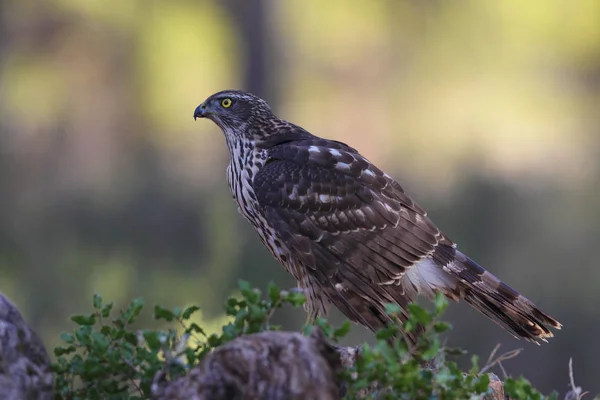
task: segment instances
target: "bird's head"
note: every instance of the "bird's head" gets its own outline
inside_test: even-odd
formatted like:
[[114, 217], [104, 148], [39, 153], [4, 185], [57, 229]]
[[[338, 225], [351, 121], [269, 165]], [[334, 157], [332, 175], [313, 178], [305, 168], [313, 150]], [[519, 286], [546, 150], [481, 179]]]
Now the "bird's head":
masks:
[[194, 110], [194, 119], [199, 118], [206, 118], [211, 120], [217, 124], [224, 132], [227, 136], [231, 134], [238, 135], [250, 134], [249, 129], [253, 126], [273, 117], [272, 111], [267, 103], [260, 98], [252, 94], [237, 90], [225, 90], [214, 94], [209, 97]]

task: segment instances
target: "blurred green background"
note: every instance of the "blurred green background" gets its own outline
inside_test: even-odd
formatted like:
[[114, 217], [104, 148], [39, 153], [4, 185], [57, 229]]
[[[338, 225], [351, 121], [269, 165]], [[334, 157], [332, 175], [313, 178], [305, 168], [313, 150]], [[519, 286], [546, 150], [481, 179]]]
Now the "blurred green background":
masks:
[[[596, 0], [566, 1], [505, 1], [284, 0], [29, 0], [0, 2], [0, 290], [15, 301], [49, 346], [57, 345], [60, 332], [70, 328], [69, 315], [90, 310], [92, 294], [98, 292], [121, 305], [140, 295], [150, 304], [170, 306], [201, 303], [205, 323], [214, 327], [223, 322], [221, 302], [234, 292], [239, 277], [264, 288], [270, 279], [287, 288], [295, 285], [292, 279], [275, 263], [237, 211], [224, 179], [228, 155], [222, 134], [212, 122], [192, 120], [193, 109], [214, 91], [239, 87], [268, 99], [277, 114], [321, 136], [347, 142], [398, 179], [463, 251], [512, 285], [565, 325], [553, 341], [541, 347], [517, 341], [465, 305], [452, 306], [448, 318], [455, 325], [448, 342], [486, 357], [497, 342], [506, 350], [524, 346], [524, 354], [504, 364], [510, 375], [525, 375], [544, 391], [567, 389], [567, 359], [573, 356], [576, 382], [593, 393], [600, 392], [597, 365], [600, 335], [598, 250], [600, 246], [600, 2]], [[279, 320], [287, 329], [298, 329], [305, 318], [301, 311], [284, 314]], [[348, 344], [372, 338], [365, 330], [355, 326]]]

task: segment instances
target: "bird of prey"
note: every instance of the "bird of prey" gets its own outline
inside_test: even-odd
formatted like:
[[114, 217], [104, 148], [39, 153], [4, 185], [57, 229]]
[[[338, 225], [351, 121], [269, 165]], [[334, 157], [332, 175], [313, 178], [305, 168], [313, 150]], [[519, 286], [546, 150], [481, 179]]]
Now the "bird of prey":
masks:
[[375, 331], [393, 322], [384, 310], [387, 303], [397, 304], [402, 311], [398, 318], [402, 321], [408, 318], [407, 305], [420, 293], [432, 298], [438, 291], [454, 301], [463, 300], [510, 332], [513, 336], [537, 343], [553, 336], [550, 328], [561, 329], [561, 324], [457, 249], [456, 245], [428, 218], [426, 211], [411, 199], [394, 179], [370, 162], [355, 149], [341, 142], [317, 137], [299, 126], [276, 117], [264, 99], [239, 90], [227, 90], [213, 94], [194, 110], [194, 118], [209, 118], [223, 131], [230, 154], [227, 176], [229, 187], [242, 215], [252, 224], [261, 240], [273, 255], [295, 278], [307, 297], [306, 309], [311, 318], [326, 314], [331, 303], [351, 320]]

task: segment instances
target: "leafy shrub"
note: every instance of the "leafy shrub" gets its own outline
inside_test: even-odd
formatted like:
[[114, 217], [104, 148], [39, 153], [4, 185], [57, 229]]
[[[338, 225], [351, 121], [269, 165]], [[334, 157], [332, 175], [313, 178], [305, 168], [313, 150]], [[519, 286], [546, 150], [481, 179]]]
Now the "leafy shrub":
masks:
[[[105, 303], [99, 295], [93, 295], [93, 313], [71, 317], [77, 327], [72, 332], [60, 335], [64, 344], [54, 349], [56, 361], [53, 365], [57, 399], [149, 399], [153, 378], [158, 371], [163, 371], [172, 380], [184, 374], [199, 363], [212, 349], [241, 335], [280, 328], [271, 324], [272, 315], [284, 306], [301, 307], [306, 298], [299, 292], [282, 290], [270, 283], [266, 295], [246, 282], [240, 281], [241, 298], [229, 298], [225, 304], [225, 313], [233, 319], [217, 334], [208, 335], [190, 318], [200, 307], [176, 308], [171, 310], [156, 305], [153, 310], [153, 318], [171, 323], [171, 327], [165, 330], [135, 330], [131, 327], [145, 307], [143, 299], [135, 299], [115, 316], [112, 303]], [[468, 374], [461, 371], [455, 362], [447, 360], [447, 356], [457, 351], [443, 347], [440, 335], [450, 329], [450, 325], [440, 320], [447, 306], [446, 299], [440, 295], [436, 297], [434, 310], [430, 312], [415, 304], [409, 305], [410, 317], [403, 327], [404, 332], [421, 325], [425, 330], [415, 348], [409, 349], [396, 325], [377, 332], [377, 342], [373, 345], [363, 344], [353, 366], [346, 371], [344, 378], [347, 390], [345, 399], [354, 399], [368, 391], [369, 398], [386, 399], [479, 399], [489, 392], [489, 374], [480, 374], [476, 356], [472, 358], [472, 366]], [[505, 392], [513, 399], [557, 399], [556, 394], [546, 398], [535, 390], [526, 379], [505, 380]], [[347, 334], [351, 325], [348, 321], [336, 328], [320, 317], [316, 322], [330, 339], [336, 342]], [[392, 316], [400, 311], [390, 304], [387, 312]]]

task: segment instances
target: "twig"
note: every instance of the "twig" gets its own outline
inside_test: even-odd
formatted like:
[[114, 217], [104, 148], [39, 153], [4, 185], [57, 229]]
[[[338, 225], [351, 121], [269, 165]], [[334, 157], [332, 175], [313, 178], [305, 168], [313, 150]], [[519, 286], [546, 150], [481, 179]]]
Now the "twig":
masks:
[[[137, 367], [123, 356], [121, 356], [121, 359], [124, 364], [131, 368], [134, 373], [137, 373], [138, 371]], [[138, 392], [143, 395], [144, 393], [142, 389], [131, 375], [128, 374], [128, 378], [129, 380]]]
[[572, 360], [572, 358], [570, 358], [569, 363], [569, 376], [571, 389], [567, 393], [565, 396], [565, 400], [578, 400], [582, 398], [587, 392], [582, 393], [582, 388], [575, 385], [574, 378]]
[[503, 367], [501, 363], [504, 361], [511, 359], [519, 355], [523, 349], [521, 348], [513, 350], [507, 352], [502, 354], [494, 359], [496, 353], [500, 347], [500, 344], [497, 344], [491, 353], [485, 366], [481, 369], [480, 373], [484, 373], [494, 366], [499, 365], [505, 377], [507, 376], [506, 372]]

